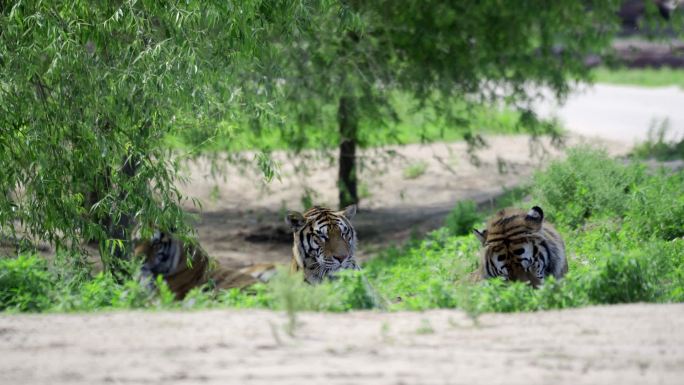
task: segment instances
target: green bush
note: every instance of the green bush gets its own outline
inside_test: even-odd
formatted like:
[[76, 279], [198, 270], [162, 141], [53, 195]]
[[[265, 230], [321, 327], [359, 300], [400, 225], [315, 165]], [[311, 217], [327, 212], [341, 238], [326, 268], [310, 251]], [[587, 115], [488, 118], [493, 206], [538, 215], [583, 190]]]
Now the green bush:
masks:
[[660, 125], [649, 130], [648, 139], [643, 143], [636, 146], [631, 155], [636, 158], [645, 159], [654, 158], [663, 161], [677, 159], [684, 159], [684, 138], [668, 140], [666, 137], [670, 132], [667, 120]]
[[[111, 273], [101, 272], [92, 277], [87, 266], [80, 266], [72, 262], [73, 258], [59, 256], [49, 262], [42, 257], [21, 255], [16, 258], [0, 258], [0, 310], [37, 311], [90, 311], [104, 309], [124, 309], [148, 307], [160, 301], [135, 280], [116, 279]], [[174, 302], [167, 297], [160, 296], [162, 302], [168, 305]], [[131, 271], [127, 275], [132, 276]]]
[[673, 175], [660, 174], [649, 178], [643, 183], [635, 187], [629, 202], [629, 209], [626, 214], [629, 226], [643, 238], [656, 237], [670, 240], [684, 235], [684, 172]]
[[20, 256], [16, 258], [0, 258], [0, 310], [37, 311], [41, 311], [47, 309], [50, 304], [49, 294], [53, 287], [53, 282], [47, 268], [47, 264], [45, 260], [35, 257]]
[[454, 209], [449, 213], [445, 220], [445, 226], [452, 235], [465, 235], [471, 233], [477, 224], [483, 221], [482, 214], [478, 212], [477, 206], [475, 202], [471, 200], [467, 200], [458, 202]]
[[569, 149], [567, 159], [553, 161], [546, 170], [535, 173], [532, 191], [533, 198], [540, 203], [548, 217], [555, 222], [567, 225], [574, 228], [583, 224], [589, 217], [612, 216], [621, 217], [628, 208], [629, 195], [635, 184], [643, 180], [644, 174], [644, 167], [639, 165], [626, 166], [611, 159], [604, 151], [587, 147]]
[[641, 253], [642, 249], [625, 254], [620, 253], [610, 254], [602, 261], [597, 261], [597, 266], [586, 273], [587, 284], [585, 288], [591, 303], [610, 304], [649, 301], [656, 299], [653, 288], [653, 284], [657, 278], [653, 276], [650, 265], [644, 260], [651, 257]]

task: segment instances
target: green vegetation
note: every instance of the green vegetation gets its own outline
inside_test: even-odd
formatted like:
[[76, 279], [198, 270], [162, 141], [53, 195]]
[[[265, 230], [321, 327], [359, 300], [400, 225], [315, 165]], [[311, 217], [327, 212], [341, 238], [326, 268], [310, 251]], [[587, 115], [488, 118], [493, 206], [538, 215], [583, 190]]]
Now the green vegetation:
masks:
[[[390, 102], [397, 115], [396, 120], [363, 120], [359, 123], [360, 127], [359, 142], [363, 147], [379, 147], [394, 144], [424, 143], [434, 141], [452, 141], [463, 140], [469, 132], [468, 127], [475, 132], [486, 134], [513, 134], [526, 132], [520, 124], [520, 113], [510, 109], [481, 105], [472, 106], [455, 101], [450, 106], [450, 115], [468, 117], [467, 122], [447, 120], [438, 109], [430, 105], [420, 108], [417, 101], [406, 95], [394, 95]], [[239, 129], [234, 124], [224, 121], [218, 123], [218, 127], [213, 131], [204, 129], [197, 118], [184, 118], [182, 124], [166, 136], [165, 143], [170, 148], [189, 152], [198, 147], [205, 152], [238, 151], [268, 149], [287, 149], [292, 147], [293, 135], [301, 135], [296, 141], [296, 149], [335, 149], [339, 142], [339, 134], [335, 132], [326, 132], [318, 126], [306, 125], [299, 134], [287, 128], [251, 130]], [[319, 113], [328, 120], [332, 120], [336, 110], [324, 107]], [[553, 127], [557, 132], [560, 127]]]
[[176, 114], [191, 113], [203, 116], [204, 126], [223, 118], [237, 108], [252, 116], [257, 116], [252, 107], [262, 104], [256, 92], [236, 95], [229, 103], [213, 99], [226, 86], [239, 87], [240, 81], [229, 75], [246, 67], [253, 68], [267, 48], [262, 39], [265, 34], [278, 34], [284, 40], [305, 20], [307, 12], [316, 12], [318, 5], [283, 2], [241, 1], [229, 6], [222, 1], [77, 1], [63, 2], [28, 0], [14, 3], [0, 2], [0, 161], [4, 170], [0, 174], [0, 228], [14, 235], [16, 224], [21, 223], [22, 235], [47, 242], [59, 249], [77, 249], [85, 241], [99, 241], [106, 263], [108, 254], [123, 258], [128, 253], [134, 224], [140, 225], [148, 234], [152, 224], [164, 228], [175, 228], [184, 234], [193, 233], [180, 206], [185, 199], [175, 187], [179, 174], [178, 162], [163, 144], [163, 137], [175, 127]]
[[476, 202], [469, 200], [458, 202], [454, 209], [449, 213], [445, 220], [445, 227], [451, 235], [466, 235], [472, 232], [476, 225], [483, 221], [483, 217], [482, 213], [478, 212]]
[[568, 158], [566, 162], [555, 162], [550, 165], [545, 172], [536, 175], [533, 186], [533, 195], [548, 214], [548, 218], [555, 223], [560, 223], [573, 227], [581, 225], [590, 218], [609, 217], [623, 217], [630, 204], [625, 194], [645, 178], [643, 166], [637, 164], [630, 166], [625, 166], [619, 162], [610, 160], [603, 152], [584, 148], [575, 148], [568, 151]]
[[[576, 155], [537, 177], [532, 198], [546, 205], [576, 249], [581, 251], [599, 228], [625, 241], [605, 241], [598, 253], [590, 249], [576, 258], [596, 268], [531, 293], [526, 287], [490, 282], [472, 285], [466, 278], [476, 266], [476, 244], [466, 230], [481, 218], [472, 204], [459, 204], [447, 221], [447, 228], [406, 246], [385, 251], [362, 272], [342, 274], [338, 280], [311, 289], [285, 274], [269, 286], [257, 286], [249, 291], [214, 294], [195, 289], [184, 302], [176, 302], [161, 282], [159, 295], [151, 295], [135, 281], [136, 266], [128, 260], [135, 231], [146, 237], [153, 229], [172, 230], [187, 240], [194, 234], [184, 207], [188, 200], [177, 188], [184, 159], [206, 150], [222, 150], [229, 161], [239, 162], [233, 151], [249, 149], [258, 153], [251, 161], [263, 171], [265, 181], [275, 178], [277, 165], [268, 154], [272, 149], [339, 148], [339, 197], [342, 207], [369, 192], [373, 181], [357, 181], [356, 148], [389, 144], [464, 139], [474, 148], [484, 145], [480, 133], [525, 131], [535, 134], [554, 134], [558, 128], [527, 109], [540, 86], [560, 98], [568, 94], [571, 83], [592, 77], [583, 58], [608, 48], [617, 30], [619, 1], [548, 2], [544, 6], [525, 0], [489, 0], [467, 4], [440, 0], [374, 1], [309, 0], [295, 1], [246, 0], [242, 1], [49, 1], [0, 2], [0, 235], [25, 246], [44, 241], [58, 251], [56, 259], [47, 261], [28, 255], [0, 260], [0, 309], [15, 311], [66, 311], [121, 308], [238, 306], [279, 308], [292, 314], [299, 309], [344, 311], [359, 308], [421, 308], [458, 306], [478, 310], [506, 310], [550, 307], [552, 299], [534, 300], [543, 293], [562, 305], [641, 299], [663, 301], [679, 297], [653, 289], [680, 285], [677, 277], [659, 273], [678, 269], [676, 259], [666, 262], [679, 241], [668, 241], [681, 234], [681, 176], [650, 175], [638, 166], [625, 167], [596, 152]], [[94, 276], [82, 260], [83, 244], [98, 243], [105, 271]], [[682, 149], [660, 139], [637, 151], [668, 157]], [[604, 266], [607, 273], [586, 284], [576, 283]], [[304, 190], [301, 199], [307, 207], [316, 199], [314, 190]], [[419, 177], [425, 167], [415, 166], [407, 171], [407, 177]], [[676, 12], [670, 19], [676, 32], [684, 17]], [[601, 297], [607, 292], [629, 282], [635, 287]], [[508, 307], [489, 303], [506, 299]]]
[[413, 163], [404, 168], [403, 173], [405, 179], [415, 179], [423, 175], [427, 171], [428, 165], [426, 162], [421, 161], [419, 162]]
[[[4, 232], [75, 252], [86, 242], [98, 242], [108, 270], [128, 255], [136, 225], [147, 236], [154, 228], [175, 229], [187, 239], [194, 234], [181, 207], [187, 200], [176, 187], [181, 175], [181, 161], [208, 148], [227, 150], [228, 161], [238, 161], [231, 151], [250, 148], [265, 153], [276, 148], [339, 148], [339, 195], [342, 205], [358, 202], [356, 147], [430, 140], [462, 138], [481, 145], [478, 134], [488, 131], [514, 131], [519, 126], [539, 135], [554, 127], [538, 121], [528, 102], [536, 97], [533, 85], [551, 89], [558, 98], [568, 93], [574, 80], [587, 80], [589, 73], [582, 58], [610, 45], [618, 1], [552, 2], [542, 7], [525, 0], [509, 0], [506, 7], [493, 0], [468, 4], [438, 0], [376, 1], [305, 0], [301, 1], [248, 0], [235, 2], [215, 1], [27, 1], [0, 3], [0, 172], [0, 224]], [[270, 179], [275, 173], [266, 154], [252, 160]], [[169, 143], [178, 145], [178, 138], [191, 150], [184, 154], [169, 150]], [[563, 56], [555, 54], [559, 46], [564, 46]]]
[[642, 69], [620, 68], [609, 68], [601, 67], [593, 70], [594, 80], [598, 83], [602, 83], [651, 87], [679, 86], [680, 88], [684, 88], [684, 70], [664, 67], [659, 69], [648, 68]]
[[[272, 113], [283, 118], [280, 127], [288, 133], [283, 137], [291, 147], [300, 148], [316, 135], [339, 149], [338, 168], [339, 207], [358, 202], [356, 148], [372, 144], [374, 136], [411, 141], [420, 140], [432, 130], [418, 122], [406, 123], [419, 132], [412, 134], [400, 127], [398, 131], [408, 133], [405, 138], [395, 138], [402, 113], [393, 99], [399, 94], [418, 106], [433, 109], [436, 116], [449, 122], [436, 128], [452, 131], [445, 136], [473, 138], [482, 129], [477, 124], [477, 110], [485, 106], [502, 104], [518, 110], [521, 125], [526, 131], [540, 134], [551, 125], [539, 123], [528, 109], [536, 86], [552, 90], [555, 96], [566, 95], [573, 80], [588, 80], [590, 71], [584, 64], [584, 57], [591, 53], [604, 51], [609, 45], [618, 20], [613, 16], [619, 5], [617, 1], [589, 1], [580, 4], [566, 1], [547, 2], [543, 7], [525, 0], [508, 0], [505, 7], [500, 1], [490, 0], [466, 4], [439, 0], [371, 1], [331, 1], [318, 12], [310, 14], [304, 27], [298, 30], [297, 40], [272, 33], [269, 40], [272, 53], [263, 63], [248, 70], [246, 76], [261, 82], [255, 91], [281, 96]], [[260, 74], [262, 69], [280, 72], [275, 76]], [[558, 46], [563, 46], [563, 55], [556, 54]]]
[[[419, 310], [433, 308], [462, 308], [473, 314], [494, 311], [527, 311], [626, 302], [678, 302], [684, 300], [684, 173], [649, 172], [640, 164], [625, 165], [608, 157], [604, 152], [588, 148], [571, 149], [567, 160], [552, 162], [547, 170], [536, 174], [531, 192], [533, 203], [540, 204], [564, 237], [569, 257], [570, 271], [561, 282], [550, 279], [537, 291], [522, 283], [509, 284], [499, 280], [476, 282], [480, 243], [471, 235], [461, 235], [480, 225], [483, 217], [472, 202], [460, 202], [446, 221], [446, 226], [406, 245], [387, 249], [365, 264], [362, 272], [343, 272], [336, 280], [314, 287], [302, 283], [301, 277], [281, 273], [270, 284], [258, 284], [245, 291], [234, 290], [217, 293], [193, 290], [184, 301], [176, 302], [162, 283], [161, 295], [150, 295], [134, 281], [120, 280], [108, 273], [100, 273], [91, 278], [86, 269], [65, 265], [68, 258], [48, 262], [34, 256], [0, 260], [0, 309], [19, 311], [62, 311], [129, 308], [200, 308], [223, 307], [281, 309], [291, 314], [294, 329], [298, 310], [343, 311], [358, 309]], [[501, 204], [508, 205], [510, 197], [520, 197], [523, 192], [515, 190]], [[517, 202], [517, 206], [526, 207], [531, 204]]]
[[667, 120], [658, 127], [655, 127], [650, 130], [648, 139], [643, 143], [636, 146], [632, 152], [632, 156], [639, 159], [646, 159], [653, 158], [662, 161], [677, 159], [684, 159], [684, 136], [678, 139], [668, 139], [667, 137], [670, 132], [667, 125]]

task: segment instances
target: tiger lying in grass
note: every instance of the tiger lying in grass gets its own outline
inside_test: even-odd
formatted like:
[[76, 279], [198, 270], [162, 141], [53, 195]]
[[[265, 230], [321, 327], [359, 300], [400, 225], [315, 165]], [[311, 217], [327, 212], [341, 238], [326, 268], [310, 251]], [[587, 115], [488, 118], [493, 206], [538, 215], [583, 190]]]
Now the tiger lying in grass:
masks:
[[276, 272], [274, 264], [260, 264], [236, 270], [220, 268], [216, 262], [198, 245], [187, 245], [182, 241], [164, 232], [156, 231], [153, 237], [149, 240], [138, 243], [134, 251], [134, 256], [143, 258], [144, 262], [141, 272], [141, 281], [148, 285], [153, 285], [155, 277], [159, 275], [163, 277], [171, 291], [175, 294], [177, 299], [182, 299], [191, 289], [212, 281], [217, 289], [243, 288], [259, 282], [265, 282]]
[[540, 207], [535, 206], [528, 211], [512, 208], [507, 208], [499, 211], [490, 219], [484, 231], [474, 230], [476, 236], [481, 242], [483, 247], [480, 271], [482, 278], [488, 278], [501, 277], [506, 280], [529, 282], [533, 287], [537, 287], [543, 283], [545, 277], [552, 276], [558, 279], [564, 276], [568, 270], [567, 260], [565, 254], [565, 246], [561, 237], [552, 225], [544, 220], [544, 213]]
[[[157, 231], [150, 240], [141, 242], [135, 247], [134, 256], [145, 258], [141, 273], [141, 280], [152, 286], [156, 276], [161, 275], [178, 299], [182, 299], [191, 289], [212, 281], [217, 289], [244, 288], [258, 282], [267, 282], [276, 272], [275, 264], [260, 264], [237, 270], [220, 268], [199, 245], [186, 245], [180, 240], [165, 232]], [[291, 272], [303, 271], [305, 281], [312, 284], [318, 283], [342, 269], [359, 269], [354, 256], [356, 245], [356, 233], [349, 219], [355, 215], [356, 206], [351, 206], [341, 211], [337, 211], [317, 206], [303, 213], [289, 212], [286, 219], [293, 233], [293, 255], [291, 261]]]

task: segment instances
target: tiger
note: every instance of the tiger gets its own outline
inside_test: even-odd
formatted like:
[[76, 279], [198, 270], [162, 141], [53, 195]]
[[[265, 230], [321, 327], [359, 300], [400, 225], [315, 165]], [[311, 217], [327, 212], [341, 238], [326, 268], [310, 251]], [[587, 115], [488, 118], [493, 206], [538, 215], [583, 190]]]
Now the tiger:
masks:
[[154, 235], [150, 239], [137, 243], [133, 253], [136, 258], [143, 258], [144, 262], [140, 274], [139, 281], [149, 288], [153, 287], [156, 276], [161, 275], [170, 289], [178, 300], [182, 300], [191, 289], [201, 286], [210, 281], [214, 283], [216, 289], [245, 288], [259, 282], [265, 282], [276, 272], [275, 265], [271, 264], [260, 264], [236, 270], [220, 268], [216, 262], [197, 244], [187, 244], [166, 232], [155, 230]]
[[316, 284], [321, 282], [326, 278], [333, 278], [336, 272], [345, 269], [361, 270], [355, 258], [355, 253], [357, 241], [357, 234], [350, 220], [356, 213], [356, 205], [351, 205], [340, 211], [334, 211], [326, 207], [315, 206], [302, 213], [294, 211], [288, 212], [285, 219], [293, 234], [293, 253], [290, 269], [292, 273], [303, 272], [304, 280], [310, 284]]
[[568, 272], [568, 266], [563, 239], [554, 227], [544, 219], [544, 212], [540, 207], [534, 206], [528, 211], [515, 208], [508, 208], [498, 211], [488, 222], [485, 230], [481, 231], [474, 229], [474, 233], [481, 243], [483, 247], [480, 266], [480, 274], [483, 279], [500, 277], [508, 281], [520, 281], [529, 283], [535, 288], [541, 285], [546, 277], [552, 276], [559, 280]]

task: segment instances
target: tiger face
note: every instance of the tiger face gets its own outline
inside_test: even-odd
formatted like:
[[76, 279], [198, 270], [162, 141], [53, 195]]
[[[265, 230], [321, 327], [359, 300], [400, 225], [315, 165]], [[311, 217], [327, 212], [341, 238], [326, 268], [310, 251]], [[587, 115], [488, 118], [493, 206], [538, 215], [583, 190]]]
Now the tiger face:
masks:
[[333, 276], [335, 272], [344, 269], [360, 269], [354, 257], [357, 239], [356, 232], [350, 221], [356, 212], [356, 206], [352, 205], [341, 211], [334, 211], [330, 209], [316, 206], [308, 210], [302, 214], [298, 212], [288, 212], [286, 222], [292, 230], [294, 243], [293, 250], [292, 271], [302, 270], [306, 281], [313, 284], [321, 282], [324, 278]]
[[151, 276], [162, 275], [166, 276], [172, 274], [178, 269], [180, 260], [184, 252], [182, 242], [174, 239], [167, 233], [156, 230], [150, 240], [148, 244], [144, 246], [148, 249], [143, 252], [136, 252], [136, 254], [145, 254], [145, 261], [142, 270], [143, 276]]
[[171, 290], [178, 299], [182, 299], [188, 291], [194, 287], [200, 286], [206, 282], [209, 263], [209, 258], [199, 245], [185, 245], [181, 240], [174, 237], [168, 233], [156, 230], [150, 239], [138, 243], [135, 248], [134, 255], [143, 258], [143, 263], [140, 274], [140, 282], [151, 290], [155, 287], [154, 283], [157, 276], [162, 276]]
[[509, 208], [499, 211], [489, 221], [486, 229], [482, 231], [474, 230], [475, 234], [482, 243], [483, 251], [481, 270], [483, 278], [501, 277], [506, 280], [528, 282], [535, 287], [542, 284], [545, 277], [552, 275], [557, 278], [561, 278], [567, 271], [567, 263], [564, 244], [559, 234], [549, 223], [545, 222], [543, 210], [535, 205], [530, 211]]
[[276, 270], [275, 265], [269, 264], [261, 264], [239, 269], [229, 269], [223, 268], [214, 260], [197, 244], [186, 244], [181, 240], [165, 232], [155, 231], [151, 239], [140, 242], [136, 245], [134, 256], [143, 258], [144, 262], [140, 274], [140, 282], [150, 290], [155, 290], [155, 278], [162, 275], [170, 290], [175, 294], [177, 299], [182, 299], [192, 289], [210, 282], [212, 288], [224, 290], [235, 288], [244, 288], [258, 282], [264, 282], [271, 278]]

